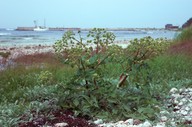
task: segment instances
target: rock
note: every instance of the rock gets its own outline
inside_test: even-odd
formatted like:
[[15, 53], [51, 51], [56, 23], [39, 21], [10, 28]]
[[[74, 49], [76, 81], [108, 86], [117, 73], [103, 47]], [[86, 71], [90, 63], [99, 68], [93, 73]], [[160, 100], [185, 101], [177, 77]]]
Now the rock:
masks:
[[127, 125], [122, 123], [123, 124], [116, 124], [115, 127], [129, 127]]
[[62, 123], [58, 123], [53, 126], [55, 127], [63, 127], [68, 126], [68, 124], [64, 122]]
[[172, 98], [177, 99], [181, 97], [179, 94], [171, 94], [171, 96]]
[[145, 121], [142, 125], [142, 127], [152, 127], [151, 123], [149, 121]]
[[161, 123], [156, 123], [158, 124], [154, 127], [166, 127], [164, 122], [159, 122]]
[[141, 121], [137, 119], [138, 120], [134, 120], [133, 125], [138, 125], [142, 123]]
[[93, 122], [96, 124], [102, 124], [103, 122], [103, 120], [101, 119], [99, 119]]
[[185, 103], [182, 102], [178, 102], [180, 103], [177, 105], [181, 106]]
[[178, 104], [180, 102], [176, 100], [175, 99], [173, 103], [176, 104]]
[[187, 115], [189, 113], [187, 111], [183, 110], [182, 110], [179, 112], [183, 115]]
[[165, 125], [157, 124], [157, 125], [153, 127], [165, 127]]
[[192, 88], [188, 88], [188, 90], [192, 92]]
[[184, 103], [189, 101], [185, 98], [181, 99], [180, 101]]
[[185, 110], [188, 111], [191, 109], [189, 107], [185, 107]]
[[124, 122], [124, 123], [128, 125], [133, 125], [134, 121], [133, 119], [129, 119]]
[[169, 119], [165, 116], [163, 116], [160, 118], [162, 122], [165, 122]]
[[173, 127], [176, 127], [176, 123], [174, 122], [170, 122]]
[[173, 87], [170, 91], [171, 94], [178, 92], [178, 89], [174, 88]]
[[117, 124], [123, 124], [125, 122], [123, 121], [118, 121]]

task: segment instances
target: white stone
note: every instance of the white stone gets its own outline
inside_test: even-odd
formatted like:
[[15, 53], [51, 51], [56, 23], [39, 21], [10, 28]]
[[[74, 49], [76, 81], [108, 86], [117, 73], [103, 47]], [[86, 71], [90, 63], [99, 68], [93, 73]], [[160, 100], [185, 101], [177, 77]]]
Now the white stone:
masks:
[[123, 121], [118, 121], [117, 124], [123, 124], [125, 122]]
[[102, 124], [103, 122], [103, 120], [101, 119], [99, 119], [93, 122], [96, 124]]
[[181, 99], [180, 101], [184, 103], [188, 101], [186, 98]]
[[134, 121], [133, 119], [129, 119], [124, 122], [124, 123], [128, 125], [133, 125]]
[[192, 92], [192, 88], [188, 88], [188, 90]]
[[166, 127], [164, 125], [158, 124], [155, 126], [153, 127]]
[[171, 125], [175, 127], [176, 127], [176, 123], [175, 122], [171, 122]]
[[191, 91], [189, 89], [185, 89], [186, 94], [187, 93]]
[[115, 125], [115, 127], [127, 127], [127, 125], [125, 124], [119, 124]]
[[165, 111], [160, 111], [160, 114], [169, 114], [169, 112], [164, 110]]
[[178, 92], [178, 89], [174, 88], [173, 87], [170, 91], [171, 94], [174, 93]]
[[149, 121], [145, 121], [142, 125], [142, 127], [152, 127], [151, 123]]
[[192, 121], [192, 116], [187, 116], [184, 118], [188, 121]]
[[58, 123], [53, 126], [55, 127], [63, 127], [68, 126], [68, 124], [64, 122], [65, 123]]
[[185, 88], [181, 88], [180, 90], [179, 88], [179, 92], [181, 92], [185, 91]]
[[175, 99], [173, 103], [176, 104], [178, 104], [180, 102], [176, 100]]
[[180, 98], [182, 97], [178, 94], [172, 94], [171, 96], [175, 99]]
[[177, 105], [181, 106], [185, 103], [182, 102], [178, 102], [180, 103]]
[[183, 110], [182, 110], [179, 112], [183, 115], [187, 115], [189, 113], [187, 111]]
[[[106, 124], [105, 127], [114, 127], [114, 126], [111, 122], [110, 124]], [[101, 127], [103, 127], [102, 125]]]
[[190, 101], [188, 105], [188, 108], [189, 106], [192, 110], [192, 101]]
[[189, 107], [185, 107], [185, 110], [188, 111], [191, 109]]
[[163, 116], [160, 118], [162, 122], [164, 122], [168, 120], [169, 119], [165, 116]]

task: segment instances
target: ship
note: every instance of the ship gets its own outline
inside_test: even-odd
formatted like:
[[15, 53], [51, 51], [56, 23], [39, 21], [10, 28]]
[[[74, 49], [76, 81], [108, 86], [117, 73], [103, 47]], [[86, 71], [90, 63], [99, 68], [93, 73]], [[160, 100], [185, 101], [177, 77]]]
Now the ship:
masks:
[[44, 26], [43, 27], [39, 26], [38, 27], [38, 23], [37, 20], [34, 20], [35, 28], [34, 27], [33, 31], [48, 31], [50, 29], [46, 28], [46, 23], [44, 19]]

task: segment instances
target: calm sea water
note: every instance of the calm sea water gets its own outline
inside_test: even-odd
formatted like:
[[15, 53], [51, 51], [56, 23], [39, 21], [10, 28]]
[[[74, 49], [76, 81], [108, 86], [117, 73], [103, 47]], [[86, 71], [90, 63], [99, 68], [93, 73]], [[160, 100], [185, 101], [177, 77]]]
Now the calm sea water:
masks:
[[[8, 46], [12, 47], [13, 46], [18, 46], [37, 45], [52, 45], [57, 41], [55, 40], [61, 39], [64, 33], [64, 31], [46, 31], [42, 32], [32, 31], [23, 31], [5, 30], [0, 30], [0, 47]], [[113, 32], [116, 36], [116, 41], [123, 41], [130, 40], [136, 38], [141, 38], [146, 36], [150, 36], [154, 38], [165, 38], [172, 39], [176, 36], [177, 32], [173, 31], [157, 30], [153, 30], [155, 31], [110, 31]], [[85, 38], [88, 32], [89, 31], [82, 31], [82, 37]]]

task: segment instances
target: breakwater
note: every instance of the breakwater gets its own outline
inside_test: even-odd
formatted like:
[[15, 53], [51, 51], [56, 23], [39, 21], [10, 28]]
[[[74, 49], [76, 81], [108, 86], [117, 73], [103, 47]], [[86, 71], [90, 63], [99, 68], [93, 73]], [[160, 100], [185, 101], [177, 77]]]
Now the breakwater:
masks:
[[[71, 28], [57, 27], [51, 27], [47, 29], [50, 31], [62, 31], [71, 30], [75, 31], [82, 30], [79, 28]], [[21, 31], [32, 31], [36, 28], [34, 27], [18, 27], [14, 30]]]

